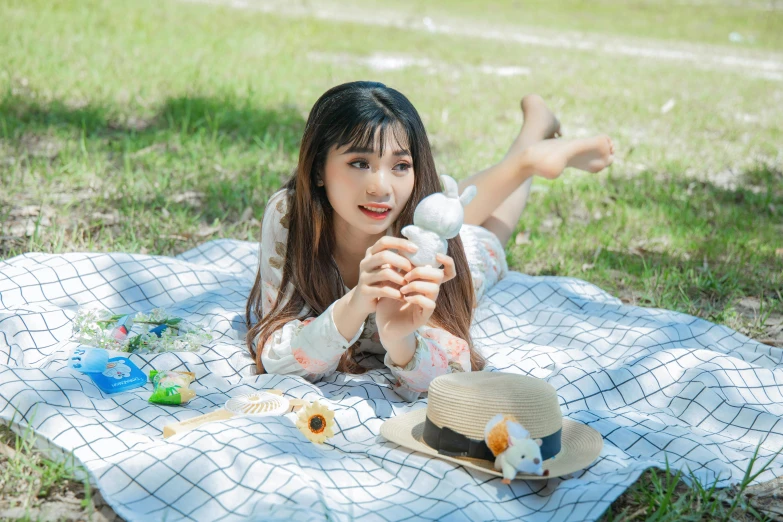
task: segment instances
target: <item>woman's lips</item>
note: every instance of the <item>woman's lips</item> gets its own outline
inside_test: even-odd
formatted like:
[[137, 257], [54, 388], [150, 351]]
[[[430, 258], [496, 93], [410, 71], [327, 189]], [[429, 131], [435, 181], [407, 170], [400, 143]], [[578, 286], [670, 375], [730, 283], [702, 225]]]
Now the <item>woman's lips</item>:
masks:
[[382, 220], [386, 218], [390, 213], [390, 209], [388, 209], [382, 213], [371, 211], [359, 205], [359, 209], [367, 216], [372, 219], [377, 220]]

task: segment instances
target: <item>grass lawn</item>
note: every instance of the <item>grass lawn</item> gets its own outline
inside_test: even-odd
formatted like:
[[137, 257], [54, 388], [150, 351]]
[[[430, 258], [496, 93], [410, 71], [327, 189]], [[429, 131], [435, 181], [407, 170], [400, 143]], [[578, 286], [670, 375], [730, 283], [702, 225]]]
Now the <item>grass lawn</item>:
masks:
[[[630, 303], [679, 310], [729, 326], [771, 345], [783, 346], [783, 66], [783, 7], [777, 2], [598, 1], [500, 1], [490, 10], [468, 1], [382, 2], [319, 2], [320, 16], [308, 16], [308, 3], [267, 1], [227, 7], [211, 3], [139, 0], [133, 2], [0, 0], [0, 260], [26, 252], [119, 251], [173, 255], [218, 236], [256, 241], [266, 199], [292, 171], [308, 109], [326, 89], [343, 81], [376, 79], [405, 92], [423, 116], [441, 171], [463, 178], [501, 158], [522, 123], [518, 100], [527, 92], [541, 93], [560, 117], [566, 137], [609, 132], [618, 150], [615, 165], [598, 175], [568, 172], [553, 182], [535, 181], [529, 206], [507, 251], [511, 268], [527, 273], [575, 276], [594, 283]], [[642, 519], [658, 508], [627, 493], [615, 504]], [[650, 473], [639, 484], [643, 491], [655, 491]], [[535, 42], [513, 39], [516, 33], [535, 35]]]

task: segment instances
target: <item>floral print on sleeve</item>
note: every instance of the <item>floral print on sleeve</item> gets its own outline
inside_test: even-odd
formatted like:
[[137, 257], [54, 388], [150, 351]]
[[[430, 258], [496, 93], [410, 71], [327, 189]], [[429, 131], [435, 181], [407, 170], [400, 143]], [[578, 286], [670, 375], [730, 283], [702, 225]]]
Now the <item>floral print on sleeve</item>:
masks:
[[336, 327], [333, 318], [334, 302], [326, 311], [317, 317], [290, 321], [268, 339], [262, 350], [262, 363], [268, 373], [302, 376], [313, 382], [335, 371], [340, 359], [347, 348], [357, 340], [363, 331], [363, 324], [351, 340], [346, 340]]
[[424, 327], [413, 333], [417, 343], [413, 358], [404, 368], [394, 364], [387, 353], [385, 363], [397, 380], [396, 392], [408, 400], [416, 400], [420, 394], [427, 391], [430, 383], [436, 377], [454, 372], [467, 372], [471, 371], [469, 346], [466, 341], [440, 328]]
[[286, 211], [286, 202], [285, 191], [280, 191], [271, 196], [265, 210], [262, 222], [260, 257], [260, 270], [262, 282], [261, 290], [262, 298], [262, 312], [265, 317], [272, 309], [277, 298], [282, 281], [282, 272], [286, 249], [287, 235], [287, 230], [281, 222], [287, 218]]

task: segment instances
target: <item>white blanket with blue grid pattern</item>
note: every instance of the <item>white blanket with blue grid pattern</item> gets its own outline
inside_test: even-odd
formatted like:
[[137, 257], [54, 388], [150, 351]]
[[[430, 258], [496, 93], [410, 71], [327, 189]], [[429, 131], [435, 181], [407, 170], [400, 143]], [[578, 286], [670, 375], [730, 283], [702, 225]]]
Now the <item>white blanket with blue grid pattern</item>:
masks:
[[[216, 239], [175, 257], [115, 253], [25, 254], [0, 263], [0, 419], [32, 426], [38, 436], [73, 454], [82, 462], [110, 505], [126, 520], [244, 520], [248, 519], [369, 520], [595, 520], [649, 466], [691, 469], [701, 481], [726, 486], [741, 479], [759, 440], [762, 463], [783, 444], [783, 350], [756, 342], [728, 328], [676, 312], [628, 306], [585, 281], [556, 277], [531, 277], [513, 271], [490, 290], [478, 309], [472, 332], [477, 346], [488, 356], [492, 369], [527, 374], [547, 380], [558, 390], [563, 415], [594, 427], [604, 438], [604, 449], [592, 467], [565, 478], [502, 485], [499, 478], [406, 450], [380, 438], [378, 429], [385, 419], [425, 405], [405, 403], [391, 390], [388, 373], [380, 370], [361, 376], [335, 375], [314, 385], [300, 378], [257, 374], [244, 346], [244, 306], [257, 269], [258, 243]], [[130, 356], [142, 370], [173, 369], [195, 371], [197, 397], [184, 407], [150, 405], [151, 385], [115, 395], [103, 395], [86, 376], [64, 366], [67, 355], [77, 344], [71, 340], [73, 316], [81, 306], [101, 306], [118, 313], [149, 310], [158, 307], [214, 329], [215, 339], [200, 352]], [[163, 440], [162, 426], [215, 410], [234, 395], [264, 388], [279, 388], [289, 397], [324, 400], [336, 413], [337, 432], [323, 447], [306, 442], [293, 423], [293, 415], [263, 419], [235, 418]], [[756, 479], [762, 482], [783, 474], [782, 458]]]

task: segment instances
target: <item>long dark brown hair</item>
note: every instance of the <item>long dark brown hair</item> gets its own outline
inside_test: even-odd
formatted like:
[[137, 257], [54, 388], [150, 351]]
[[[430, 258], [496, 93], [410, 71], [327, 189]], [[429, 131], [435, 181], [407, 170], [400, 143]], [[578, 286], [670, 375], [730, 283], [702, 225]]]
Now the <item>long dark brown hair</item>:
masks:
[[[377, 136], [382, 156], [386, 132], [392, 132], [398, 143], [407, 144], [413, 161], [414, 187], [411, 195], [391, 229], [395, 237], [402, 237], [399, 230], [413, 222], [414, 209], [423, 198], [441, 190], [429, 142], [421, 118], [409, 100], [398, 91], [376, 82], [351, 82], [334, 87], [320, 97], [309, 114], [301, 144], [298, 164], [292, 176], [285, 184], [289, 225], [281, 286], [272, 308], [265, 317], [262, 311], [262, 280], [260, 266], [246, 306], [246, 320], [249, 327], [246, 343], [260, 373], [264, 372], [261, 356], [264, 345], [273, 333], [291, 320], [318, 316], [345, 293], [342, 277], [333, 256], [335, 241], [333, 226], [333, 211], [324, 188], [317, 186], [316, 181], [323, 172], [329, 151], [350, 144], [372, 149]], [[448, 253], [454, 260], [457, 277], [442, 284], [430, 322], [467, 341], [470, 348], [472, 370], [484, 368], [485, 360], [474, 349], [469, 330], [476, 300], [468, 263], [460, 236], [448, 240]], [[363, 373], [367, 370], [353, 359], [358, 340], [342, 357], [336, 370], [351, 373]], [[310, 309], [303, 317], [304, 305]]]

